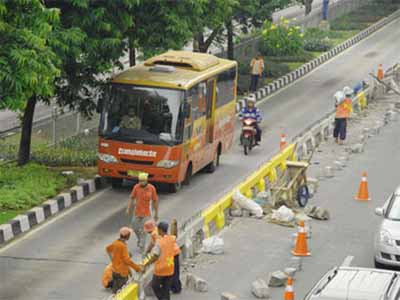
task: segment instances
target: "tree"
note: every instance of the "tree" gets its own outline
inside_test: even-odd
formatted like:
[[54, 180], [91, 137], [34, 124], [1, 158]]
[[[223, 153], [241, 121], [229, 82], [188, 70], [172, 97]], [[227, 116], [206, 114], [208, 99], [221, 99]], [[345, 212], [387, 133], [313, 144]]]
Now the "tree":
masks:
[[192, 20], [194, 36], [194, 51], [203, 52], [207, 52], [213, 42], [223, 31], [227, 21], [231, 18], [233, 11], [233, 7], [238, 3], [237, 0], [199, 0], [200, 6], [199, 13], [193, 15]]
[[193, 16], [201, 14], [201, 4], [203, 0], [191, 0], [169, 1], [157, 0], [147, 1], [141, 1], [139, 5], [132, 7], [131, 13], [134, 17], [133, 24], [128, 31], [130, 59], [130, 66], [135, 65], [135, 48], [141, 49], [145, 57], [148, 57], [170, 49], [181, 49], [190, 39], [193, 35]]
[[299, 0], [299, 2], [303, 4], [305, 7], [305, 15], [306, 15], [310, 14], [312, 10], [312, 6], [313, 0]]
[[235, 32], [233, 26], [234, 23], [239, 25], [241, 33], [248, 33], [251, 28], [260, 28], [265, 20], [272, 20], [272, 16], [273, 12], [277, 9], [281, 9], [287, 5], [292, 1], [290, 0], [240, 0], [233, 8], [232, 14], [225, 24], [227, 33], [227, 55], [229, 59], [234, 59], [234, 45], [233, 40]]
[[60, 75], [60, 61], [51, 47], [50, 42], [53, 32], [53, 28], [59, 24], [59, 12], [54, 9], [46, 9], [40, 0], [15, 0], [0, 2], [0, 76], [1, 90], [0, 109], [8, 108], [14, 111], [23, 111], [21, 139], [18, 156], [18, 164], [22, 165], [29, 161], [29, 157], [31, 142], [31, 129], [36, 102], [43, 97], [51, 97], [54, 92], [54, 79]]

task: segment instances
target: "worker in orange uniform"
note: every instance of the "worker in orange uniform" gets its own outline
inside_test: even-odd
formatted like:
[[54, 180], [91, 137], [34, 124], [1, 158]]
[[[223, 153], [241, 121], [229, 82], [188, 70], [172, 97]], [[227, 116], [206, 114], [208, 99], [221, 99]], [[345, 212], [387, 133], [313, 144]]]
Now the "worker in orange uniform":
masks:
[[352, 101], [350, 98], [354, 91], [350, 88], [346, 87], [344, 90], [345, 97], [342, 101], [335, 104], [336, 107], [335, 124], [333, 135], [336, 143], [342, 145], [346, 138], [347, 126], [347, 121], [352, 111]]
[[158, 230], [156, 224], [154, 220], [149, 220], [144, 223], [144, 232], [150, 235], [150, 241], [146, 248], [144, 252], [144, 255], [148, 255], [156, 244], [158, 237], [159, 239]]
[[145, 243], [145, 234], [143, 230], [145, 222], [150, 219], [152, 215], [150, 210], [153, 210], [153, 217], [156, 222], [158, 219], [158, 196], [155, 188], [152, 184], [148, 183], [148, 174], [144, 173], [140, 173], [138, 177], [139, 183], [134, 186], [131, 193], [130, 198], [126, 212], [127, 215], [130, 216], [132, 207], [134, 207], [134, 211], [132, 219], [131, 226], [134, 231], [137, 238], [137, 244], [142, 253], [144, 251]]
[[377, 77], [379, 80], [383, 80], [384, 76], [384, 72], [382, 64], [379, 64], [377, 75]]
[[130, 268], [134, 269], [137, 272], [141, 272], [142, 268], [131, 260], [126, 243], [129, 239], [133, 229], [126, 227], [122, 227], [119, 232], [120, 236], [119, 239], [115, 240], [113, 243], [106, 247], [106, 250], [112, 262], [112, 290], [115, 294], [128, 280], [130, 273]]
[[169, 225], [165, 222], [161, 222], [157, 225], [159, 237], [155, 245], [152, 250], [149, 258], [142, 263], [144, 268], [153, 263], [155, 263], [153, 276], [151, 284], [153, 290], [158, 300], [170, 300], [170, 288], [172, 279], [174, 272], [174, 258], [176, 251], [176, 238], [172, 235], [168, 235], [168, 229]]

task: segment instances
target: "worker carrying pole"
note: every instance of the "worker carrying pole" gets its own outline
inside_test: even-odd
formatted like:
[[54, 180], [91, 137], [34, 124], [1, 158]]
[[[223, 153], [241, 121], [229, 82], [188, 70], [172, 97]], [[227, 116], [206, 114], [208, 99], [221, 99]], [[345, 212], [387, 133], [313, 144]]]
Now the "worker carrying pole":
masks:
[[177, 250], [176, 237], [168, 234], [168, 228], [169, 226], [167, 222], [161, 222], [157, 225], [159, 237], [151, 252], [150, 256], [141, 263], [142, 267], [145, 268], [153, 263], [154, 263], [154, 272], [151, 284], [153, 290], [158, 300], [170, 300], [170, 295], [171, 283], [173, 278], [175, 266], [174, 259]]

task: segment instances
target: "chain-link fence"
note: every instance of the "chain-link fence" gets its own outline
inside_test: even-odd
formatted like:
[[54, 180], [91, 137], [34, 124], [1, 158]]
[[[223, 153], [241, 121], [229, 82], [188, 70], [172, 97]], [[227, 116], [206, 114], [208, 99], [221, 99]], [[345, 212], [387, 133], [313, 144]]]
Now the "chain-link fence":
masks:
[[[32, 152], [40, 148], [53, 146], [66, 139], [97, 128], [99, 121], [99, 117], [96, 113], [91, 119], [86, 118], [79, 113], [75, 112], [63, 112], [58, 108], [54, 107], [50, 116], [48, 116], [34, 122], [32, 130]], [[0, 132], [0, 161], [12, 161], [16, 159], [21, 135], [21, 127], [15, 127], [2, 132]]]

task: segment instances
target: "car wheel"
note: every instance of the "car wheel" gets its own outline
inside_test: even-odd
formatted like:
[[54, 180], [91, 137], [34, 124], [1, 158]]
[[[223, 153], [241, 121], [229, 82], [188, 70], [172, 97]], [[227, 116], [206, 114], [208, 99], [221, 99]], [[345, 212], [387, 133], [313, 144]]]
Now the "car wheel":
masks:
[[172, 193], [176, 193], [180, 190], [182, 186], [181, 183], [171, 183], [173, 184], [169, 184], [169, 192]]

